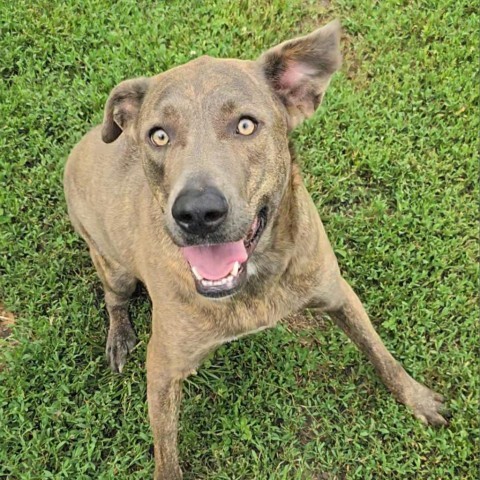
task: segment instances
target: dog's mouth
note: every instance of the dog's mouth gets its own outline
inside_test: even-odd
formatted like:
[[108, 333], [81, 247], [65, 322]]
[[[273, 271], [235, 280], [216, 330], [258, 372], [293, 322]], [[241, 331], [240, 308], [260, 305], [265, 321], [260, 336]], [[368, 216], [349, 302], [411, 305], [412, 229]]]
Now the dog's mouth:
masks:
[[182, 247], [181, 250], [190, 267], [198, 293], [206, 297], [217, 298], [228, 296], [237, 292], [245, 283], [247, 275], [247, 263], [254, 251], [265, 228], [267, 220], [267, 208], [263, 207], [259, 212], [245, 236], [240, 241], [209, 245], [201, 245]]

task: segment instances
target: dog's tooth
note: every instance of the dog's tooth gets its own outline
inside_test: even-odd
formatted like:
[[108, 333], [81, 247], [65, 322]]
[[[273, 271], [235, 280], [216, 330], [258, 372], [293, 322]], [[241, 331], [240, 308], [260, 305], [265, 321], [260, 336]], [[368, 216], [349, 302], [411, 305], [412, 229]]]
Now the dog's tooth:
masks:
[[231, 272], [231, 276], [235, 277], [236, 275], [237, 277], [238, 273], [240, 266], [240, 264], [237, 260], [234, 264], [233, 268]]
[[198, 272], [195, 267], [192, 266], [191, 269], [193, 274], [197, 280], [203, 280], [203, 278]]

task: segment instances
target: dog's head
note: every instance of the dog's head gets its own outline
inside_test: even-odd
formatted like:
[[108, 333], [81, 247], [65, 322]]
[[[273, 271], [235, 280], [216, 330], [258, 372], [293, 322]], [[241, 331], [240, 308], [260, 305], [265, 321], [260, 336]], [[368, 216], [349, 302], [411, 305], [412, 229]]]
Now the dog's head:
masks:
[[257, 61], [225, 60], [203, 57], [151, 78], [142, 78], [124, 81], [113, 90], [106, 105], [102, 136], [106, 143], [114, 142], [121, 134], [143, 158], [146, 177], [164, 214], [165, 227], [174, 243], [181, 249], [195, 279], [198, 292], [206, 296], [217, 297], [230, 295], [242, 286], [247, 276], [247, 263], [255, 250], [262, 250], [262, 234], [270, 229], [290, 179], [291, 165], [287, 133], [304, 119], [312, 115], [321, 102], [332, 75], [342, 63], [339, 48], [340, 27], [338, 22], [333, 22], [307, 36], [287, 41], [267, 51]]

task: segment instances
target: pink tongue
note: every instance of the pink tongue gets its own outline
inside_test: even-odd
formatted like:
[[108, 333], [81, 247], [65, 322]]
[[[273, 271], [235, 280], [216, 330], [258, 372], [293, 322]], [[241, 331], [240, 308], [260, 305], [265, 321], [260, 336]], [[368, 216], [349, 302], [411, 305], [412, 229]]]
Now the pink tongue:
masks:
[[221, 244], [185, 247], [181, 248], [182, 252], [184, 256], [191, 266], [195, 268], [202, 277], [209, 280], [218, 280], [228, 275], [231, 271], [235, 262], [243, 263], [247, 260], [248, 256], [242, 239], [241, 241]]

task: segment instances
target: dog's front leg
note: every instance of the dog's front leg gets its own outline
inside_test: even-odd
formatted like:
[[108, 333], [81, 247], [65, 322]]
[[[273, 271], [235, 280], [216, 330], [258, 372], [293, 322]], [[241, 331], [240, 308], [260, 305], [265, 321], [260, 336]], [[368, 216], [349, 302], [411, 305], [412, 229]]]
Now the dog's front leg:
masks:
[[174, 375], [166, 358], [153, 334], [148, 346], [147, 353], [147, 395], [150, 423], [154, 439], [155, 471], [154, 480], [182, 480], [182, 473], [178, 462], [177, 441], [178, 419], [182, 393], [182, 386], [183, 380], [181, 375]]
[[388, 351], [372, 325], [362, 304], [347, 282], [343, 278], [339, 280], [338, 289], [335, 294], [336, 300], [331, 307], [326, 309], [335, 322], [366, 355], [371, 361], [382, 380], [398, 400], [411, 408], [415, 416], [426, 424], [443, 425], [447, 423], [441, 413], [443, 409], [443, 397], [412, 379]]

